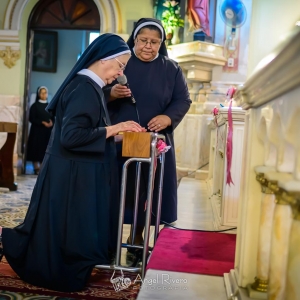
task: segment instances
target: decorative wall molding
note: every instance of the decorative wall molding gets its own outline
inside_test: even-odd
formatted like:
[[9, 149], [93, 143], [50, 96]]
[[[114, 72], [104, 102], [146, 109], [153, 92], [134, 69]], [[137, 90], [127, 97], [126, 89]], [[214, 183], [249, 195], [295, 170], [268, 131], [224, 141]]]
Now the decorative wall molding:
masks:
[[0, 30], [0, 50], [7, 50], [7, 46], [8, 47], [13, 51], [16, 51], [20, 49], [19, 34], [17, 30]]
[[[94, 1], [98, 8], [100, 16], [101, 24], [101, 32], [116, 32], [116, 33], [121, 31], [121, 27], [122, 21], [120, 11], [117, 0], [94, 0]], [[17, 30], [17, 31], [21, 30], [22, 18], [23, 11], [25, 7], [29, 0], [10, 0], [6, 11], [4, 25], [4, 29], [9, 30]]]
[[10, 46], [6, 46], [6, 49], [4, 50], [0, 50], [0, 58], [2, 58], [4, 62], [4, 63], [8, 68], [12, 68], [15, 64], [18, 59], [19, 59], [21, 55], [21, 51], [19, 50], [12, 50]]
[[276, 49], [261, 61], [254, 72], [246, 82], [244, 86], [240, 86], [235, 98], [239, 105], [246, 109], [253, 107], [258, 107], [275, 99], [287, 92], [290, 91], [300, 85], [300, 58], [299, 54], [300, 52], [300, 27], [295, 27], [286, 40]]

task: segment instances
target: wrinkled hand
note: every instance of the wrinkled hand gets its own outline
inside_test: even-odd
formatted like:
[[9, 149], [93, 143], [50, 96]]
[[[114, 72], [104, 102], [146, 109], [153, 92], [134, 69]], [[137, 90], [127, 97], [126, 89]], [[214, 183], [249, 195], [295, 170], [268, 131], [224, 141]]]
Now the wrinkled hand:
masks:
[[152, 131], [158, 132], [162, 130], [171, 125], [171, 119], [166, 115], [159, 115], [150, 120], [150, 121], [147, 125], [149, 130]]
[[114, 136], [121, 132], [146, 132], [146, 129], [142, 127], [137, 123], [133, 121], [125, 121], [127, 122], [122, 122], [115, 125], [106, 127], [107, 133], [106, 137]]
[[42, 123], [45, 127], [49, 128], [53, 126], [53, 124], [52, 120], [49, 120], [49, 122], [42, 121]]
[[112, 87], [110, 95], [112, 99], [128, 97], [131, 95], [131, 90], [125, 86], [119, 85], [121, 84], [117, 84]]
[[133, 121], [125, 121], [127, 122], [122, 122], [115, 125], [118, 129], [118, 132], [123, 132], [121, 131], [130, 132], [142, 132], [146, 131], [146, 129], [142, 127], [137, 123]]

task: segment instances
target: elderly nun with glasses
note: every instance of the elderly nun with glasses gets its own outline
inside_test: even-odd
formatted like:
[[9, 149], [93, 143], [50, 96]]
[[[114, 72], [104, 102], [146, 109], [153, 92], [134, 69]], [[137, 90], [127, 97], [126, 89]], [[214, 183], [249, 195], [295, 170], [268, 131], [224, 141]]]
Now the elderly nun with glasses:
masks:
[[[158, 132], [165, 135], [167, 144], [172, 147], [166, 154], [162, 203], [161, 220], [170, 223], [177, 220], [177, 187], [175, 153], [173, 132], [189, 109], [191, 102], [186, 82], [181, 69], [176, 62], [169, 58], [165, 44], [166, 34], [160, 21], [152, 18], [143, 18], [137, 22], [127, 43], [133, 53], [124, 71], [130, 88], [117, 84], [104, 88], [112, 123], [116, 124], [129, 119], [138, 123], [152, 132]], [[144, 209], [146, 200], [148, 176], [147, 167], [144, 166], [141, 181], [140, 199], [138, 217], [138, 226], [135, 240], [135, 244], [142, 244], [145, 215]], [[135, 167], [132, 163], [129, 169], [127, 194], [126, 196], [125, 223], [131, 224], [134, 198], [135, 182]], [[119, 165], [120, 169], [124, 161], [121, 156], [121, 148], [117, 144]], [[153, 213], [156, 209], [157, 189], [154, 193]], [[137, 103], [132, 102], [131, 93]], [[156, 217], [152, 217], [152, 226]], [[130, 235], [127, 242], [132, 242]]]
[[89, 278], [94, 266], [98, 264], [110, 264], [109, 252], [116, 248], [119, 201], [116, 156], [114, 137], [119, 131], [130, 131], [137, 132], [145, 130], [138, 124], [129, 120], [111, 124], [102, 90], [105, 85], [112, 82], [123, 73], [123, 69], [131, 55], [129, 47], [119, 36], [112, 34], [103, 34], [91, 44], [77, 62], [46, 109], [55, 117], [55, 123], [43, 163], [34, 188], [27, 214], [23, 223], [12, 229], [1, 227], [3, 247], [2, 251], [13, 270], [25, 281], [31, 284], [59, 291], [77, 291], [83, 289]]

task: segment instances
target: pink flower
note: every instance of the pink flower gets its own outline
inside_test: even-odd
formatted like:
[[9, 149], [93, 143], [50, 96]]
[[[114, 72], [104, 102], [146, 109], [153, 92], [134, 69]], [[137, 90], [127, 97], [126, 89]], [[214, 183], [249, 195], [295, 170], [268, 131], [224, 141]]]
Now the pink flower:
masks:
[[159, 139], [157, 143], [156, 148], [159, 156], [160, 153], [166, 153], [171, 147], [172, 146], [167, 146], [167, 144], [161, 139]]
[[215, 116], [217, 116], [219, 111], [220, 110], [216, 107], [214, 107], [213, 111], [212, 109], [212, 114]]
[[230, 87], [227, 92], [227, 98], [232, 99], [233, 98], [236, 91], [236, 88], [234, 87]]

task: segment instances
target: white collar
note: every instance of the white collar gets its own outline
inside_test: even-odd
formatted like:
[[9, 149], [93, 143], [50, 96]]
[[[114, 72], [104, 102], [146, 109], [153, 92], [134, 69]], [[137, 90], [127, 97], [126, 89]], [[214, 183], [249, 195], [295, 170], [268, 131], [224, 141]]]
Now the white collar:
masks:
[[[150, 61], [148, 62], [151, 62], [158, 58], [159, 54], [158, 52], [155, 58], [154, 58]], [[135, 52], [135, 47], [133, 47], [133, 51], [136, 57], [138, 58]]]
[[47, 100], [43, 100], [39, 99], [38, 101], [41, 103], [47, 103]]
[[96, 74], [92, 71], [88, 69], [82, 69], [82, 70], [77, 73], [77, 74], [81, 75], [85, 75], [92, 79], [95, 82], [102, 88], [106, 85], [105, 84], [101, 78]]

